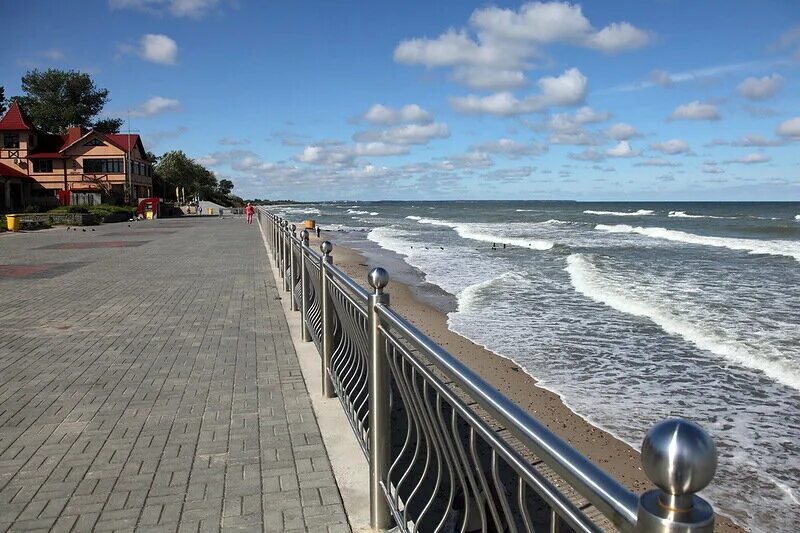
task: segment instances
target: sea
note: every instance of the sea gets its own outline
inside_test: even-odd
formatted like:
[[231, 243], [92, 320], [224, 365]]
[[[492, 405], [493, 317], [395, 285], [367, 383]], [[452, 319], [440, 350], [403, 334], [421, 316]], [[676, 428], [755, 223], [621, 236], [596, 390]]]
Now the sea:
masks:
[[800, 203], [594, 203], [530, 201], [480, 201], [418, 202], [345, 202], [282, 206], [272, 210], [294, 221], [312, 217], [333, 240], [363, 252], [372, 264], [384, 264], [392, 277], [409, 284], [418, 295], [448, 313], [448, 328], [519, 364], [545, 388], [557, 393], [569, 409], [639, 450], [647, 429], [663, 418], [679, 416], [695, 421], [712, 434], [718, 448], [719, 466], [713, 483], [702, 493], [720, 511], [752, 531], [795, 532], [800, 528]]

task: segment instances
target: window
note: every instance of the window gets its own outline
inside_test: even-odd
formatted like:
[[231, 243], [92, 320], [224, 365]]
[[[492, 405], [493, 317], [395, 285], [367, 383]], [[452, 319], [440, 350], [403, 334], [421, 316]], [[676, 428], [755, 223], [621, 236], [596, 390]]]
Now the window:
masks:
[[13, 134], [5, 133], [4, 136], [4, 148], [15, 149], [20, 147], [20, 138], [19, 134]]
[[122, 159], [115, 158], [113, 159], [84, 159], [84, 173], [122, 173], [124, 166]]
[[53, 173], [53, 160], [43, 159], [33, 159], [33, 173]]
[[90, 147], [99, 146], [105, 146], [105, 144], [101, 141], [100, 140], [95, 138], [85, 143], [84, 146], [92, 146]]

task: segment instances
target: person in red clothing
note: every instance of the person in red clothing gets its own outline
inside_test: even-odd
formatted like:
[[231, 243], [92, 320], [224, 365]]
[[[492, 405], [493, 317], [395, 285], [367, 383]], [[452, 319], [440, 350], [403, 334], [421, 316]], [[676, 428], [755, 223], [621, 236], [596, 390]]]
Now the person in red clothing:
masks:
[[247, 224], [252, 224], [253, 215], [255, 210], [253, 206], [249, 203], [247, 203], [245, 209], [244, 209], [246, 216], [246, 220]]

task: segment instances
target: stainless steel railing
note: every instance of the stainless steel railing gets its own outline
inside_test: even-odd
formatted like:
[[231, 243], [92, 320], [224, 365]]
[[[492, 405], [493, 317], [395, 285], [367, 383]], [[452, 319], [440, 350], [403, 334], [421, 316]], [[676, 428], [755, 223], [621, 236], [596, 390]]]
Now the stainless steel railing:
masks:
[[394, 311], [385, 290], [390, 278], [383, 268], [374, 268], [367, 279], [373, 291], [367, 291], [333, 264], [331, 242], [322, 242], [320, 255], [310, 248], [306, 229], [297, 237], [295, 225], [261, 209], [258, 214], [285, 291], [291, 293], [291, 309], [302, 312], [302, 340], [315, 343], [321, 357], [322, 396], [338, 397], [370, 466], [370, 511], [372, 528], [386, 529], [394, 525], [404, 531], [541, 531], [712, 532], [715, 516], [710, 504], [695, 494], [711, 482], [716, 468], [716, 451], [713, 441], [699, 426], [682, 419], [664, 420], [650, 429], [642, 445], [643, 470], [657, 488], [637, 495], [615, 480]]

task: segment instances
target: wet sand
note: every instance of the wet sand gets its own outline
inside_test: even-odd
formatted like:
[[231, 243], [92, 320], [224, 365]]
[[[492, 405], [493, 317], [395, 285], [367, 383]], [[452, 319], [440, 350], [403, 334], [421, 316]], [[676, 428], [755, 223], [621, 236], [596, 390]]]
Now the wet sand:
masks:
[[[652, 487], [641, 466], [639, 452], [610, 434], [594, 426], [568, 408], [555, 393], [537, 386], [535, 379], [524, 371], [515, 363], [449, 330], [447, 326], [447, 316], [438, 309], [418, 298], [407, 285], [391, 280], [386, 290], [390, 295], [390, 305], [423, 332], [480, 375], [484, 379], [544, 424], [551, 430], [634, 492], [641, 493]], [[372, 267], [362, 255], [347, 247], [337, 244], [336, 234], [322, 231], [322, 240], [327, 238], [334, 243], [334, 264], [367, 289], [367, 274]], [[745, 531], [726, 517], [718, 517], [715, 530], [724, 532]], [[309, 243], [317, 250], [319, 240], [314, 235]]]

